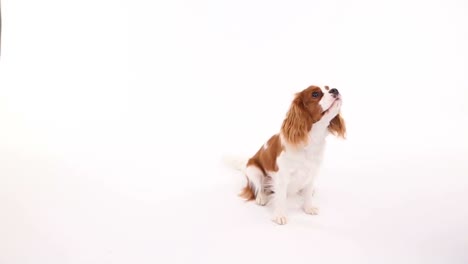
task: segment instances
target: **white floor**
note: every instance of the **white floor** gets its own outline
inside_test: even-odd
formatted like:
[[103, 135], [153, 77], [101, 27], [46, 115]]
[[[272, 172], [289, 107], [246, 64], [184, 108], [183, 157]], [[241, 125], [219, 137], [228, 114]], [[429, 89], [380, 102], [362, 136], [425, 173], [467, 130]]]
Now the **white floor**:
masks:
[[[94, 163], [91, 158], [85, 158], [78, 164], [32, 156], [3, 156], [1, 194], [2, 206], [0, 263], [221, 263], [258, 262], [281, 263], [288, 262], [351, 263], [466, 263], [468, 259], [468, 208], [467, 177], [468, 165], [460, 159], [462, 152], [436, 150], [423, 153], [404, 153], [395, 160], [378, 155], [356, 155], [352, 158], [345, 153], [356, 146], [338, 147], [339, 143], [332, 142], [324, 169], [318, 183], [317, 204], [321, 210], [319, 216], [309, 216], [300, 211], [297, 199], [291, 199], [289, 222], [286, 226], [279, 226], [270, 221], [269, 208], [243, 202], [236, 195], [244, 183], [244, 176], [215, 163], [215, 157], [208, 162], [199, 158], [194, 158], [194, 166], [148, 163], [144, 167], [111, 158]], [[180, 178], [175, 184], [160, 177]], [[342, 154], [333, 152], [341, 148]]]

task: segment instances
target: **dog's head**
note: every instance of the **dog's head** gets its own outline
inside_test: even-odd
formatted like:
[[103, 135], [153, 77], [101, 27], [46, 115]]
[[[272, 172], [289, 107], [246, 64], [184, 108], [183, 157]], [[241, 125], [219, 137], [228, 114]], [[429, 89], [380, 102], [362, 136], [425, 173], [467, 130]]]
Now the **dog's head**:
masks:
[[[309, 86], [309, 87], [296, 94], [291, 104], [290, 108], [282, 125], [282, 132], [285, 138], [289, 143], [296, 144], [300, 144], [307, 141], [308, 134], [314, 123], [319, 122], [323, 117], [330, 118], [328, 110], [334, 106], [342, 100], [339, 91], [335, 88], [330, 89], [327, 85], [323, 88], [316, 86]], [[338, 112], [337, 112], [328, 125], [328, 130], [333, 134], [343, 138], [345, 137], [346, 129], [344, 120]]]

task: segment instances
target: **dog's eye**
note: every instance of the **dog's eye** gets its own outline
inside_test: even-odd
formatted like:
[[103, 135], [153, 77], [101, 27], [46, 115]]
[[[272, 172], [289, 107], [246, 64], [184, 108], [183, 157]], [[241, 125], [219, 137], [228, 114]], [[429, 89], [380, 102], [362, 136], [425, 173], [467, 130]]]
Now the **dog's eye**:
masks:
[[315, 98], [319, 97], [320, 95], [320, 93], [316, 91], [312, 93], [312, 97]]

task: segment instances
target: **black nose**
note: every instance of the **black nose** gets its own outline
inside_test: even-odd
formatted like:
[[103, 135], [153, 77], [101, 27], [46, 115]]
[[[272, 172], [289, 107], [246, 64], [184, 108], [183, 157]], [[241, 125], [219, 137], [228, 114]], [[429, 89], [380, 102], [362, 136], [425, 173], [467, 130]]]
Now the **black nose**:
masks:
[[339, 92], [336, 88], [332, 88], [332, 90], [331, 88], [329, 92], [332, 94], [337, 95], [339, 94]]

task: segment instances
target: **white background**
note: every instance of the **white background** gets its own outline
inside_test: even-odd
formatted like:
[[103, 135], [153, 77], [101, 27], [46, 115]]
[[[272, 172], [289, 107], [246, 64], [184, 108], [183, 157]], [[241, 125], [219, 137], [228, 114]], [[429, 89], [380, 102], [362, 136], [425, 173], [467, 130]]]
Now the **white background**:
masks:
[[[2, 2], [2, 47], [0, 65], [0, 263], [326, 263], [468, 263], [468, 103], [468, 5], [466, 1], [245, 1], [206, 1], [17, 0]], [[317, 204], [321, 210], [318, 216], [307, 216], [292, 202], [288, 225], [278, 226], [271, 221], [269, 209], [243, 202], [236, 196], [245, 182], [245, 177], [222, 166], [222, 155], [252, 155], [279, 127], [293, 94], [311, 84], [328, 85], [340, 89], [344, 99], [343, 115], [348, 125], [348, 140], [330, 138], [323, 169], [317, 184]]]

